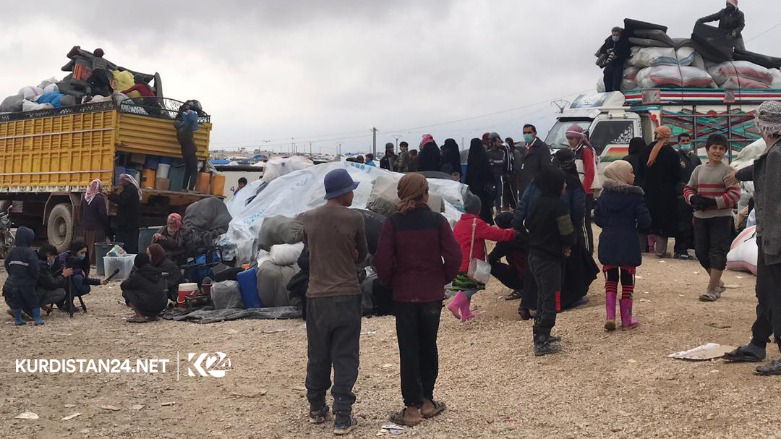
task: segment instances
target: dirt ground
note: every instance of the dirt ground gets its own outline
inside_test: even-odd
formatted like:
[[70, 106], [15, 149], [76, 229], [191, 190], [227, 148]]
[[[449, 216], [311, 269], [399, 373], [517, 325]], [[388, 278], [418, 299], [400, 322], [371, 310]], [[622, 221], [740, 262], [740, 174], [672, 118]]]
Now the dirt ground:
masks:
[[[602, 278], [593, 283], [588, 306], [560, 314], [554, 332], [563, 337], [564, 353], [536, 359], [531, 352], [531, 322], [517, 319], [517, 303], [502, 299], [507, 290], [494, 281], [474, 299], [478, 318], [465, 326], [444, 312], [439, 336], [440, 370], [436, 396], [450, 407], [442, 416], [403, 432], [404, 437], [534, 437], [557, 438], [606, 437], [781, 437], [778, 429], [781, 379], [754, 376], [754, 365], [729, 365], [719, 361], [695, 363], [667, 359], [668, 354], [711, 342], [734, 345], [748, 341], [755, 308], [754, 279], [750, 274], [727, 272], [724, 280], [730, 288], [716, 304], [697, 301], [707, 279], [697, 263], [646, 257], [639, 273], [635, 310], [642, 327], [630, 332], [607, 333], [603, 330], [604, 300]], [[124, 322], [129, 310], [119, 303], [119, 284], [113, 283], [86, 296], [89, 312], [72, 318], [56, 310], [42, 327], [15, 327], [4, 313], [0, 321], [0, 435], [7, 437], [238, 437], [271, 438], [331, 436], [331, 425], [308, 425], [304, 387], [306, 343], [303, 321], [238, 321], [206, 325], [160, 321], [139, 326]], [[355, 389], [358, 399], [354, 409], [360, 425], [351, 437], [375, 437], [391, 412], [401, 408], [397, 349], [393, 317], [363, 319], [360, 375]], [[169, 359], [166, 373], [148, 374], [119, 373], [45, 374], [16, 373], [15, 360], [28, 358], [59, 359]], [[233, 365], [224, 378], [187, 376], [187, 353], [216, 352], [226, 353]], [[38, 420], [13, 419], [26, 410], [40, 415]], [[177, 352], [181, 357], [179, 380], [176, 372]], [[82, 415], [68, 421], [60, 419], [75, 413]]]

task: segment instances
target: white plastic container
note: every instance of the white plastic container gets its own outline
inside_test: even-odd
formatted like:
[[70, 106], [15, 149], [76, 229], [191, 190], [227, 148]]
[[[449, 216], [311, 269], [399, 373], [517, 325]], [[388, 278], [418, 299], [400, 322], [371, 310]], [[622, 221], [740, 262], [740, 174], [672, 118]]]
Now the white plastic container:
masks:
[[157, 168], [156, 175], [156, 177], [161, 178], [168, 178], [169, 173], [171, 165], [170, 164], [166, 164], [160, 163]]
[[106, 277], [111, 276], [117, 268], [120, 271], [110, 280], [115, 281], [120, 281], [128, 278], [134, 264], [135, 254], [126, 254], [118, 257], [108, 256], [104, 256], [104, 270]]

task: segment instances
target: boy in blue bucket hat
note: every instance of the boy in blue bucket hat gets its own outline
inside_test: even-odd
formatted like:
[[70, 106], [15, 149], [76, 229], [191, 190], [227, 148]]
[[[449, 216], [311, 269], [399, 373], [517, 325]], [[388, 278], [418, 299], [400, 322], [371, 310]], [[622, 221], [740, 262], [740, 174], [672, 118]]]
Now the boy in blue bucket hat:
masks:
[[[353, 430], [357, 423], [352, 416], [352, 407], [356, 398], [352, 391], [358, 375], [359, 357], [359, 340], [361, 328], [361, 291], [356, 268], [367, 256], [368, 250], [364, 219], [357, 211], [349, 209], [353, 200], [353, 192], [358, 185], [344, 168], [329, 171], [324, 180], [326, 205], [303, 213], [300, 218], [304, 226], [304, 241], [310, 252], [310, 275], [307, 295], [306, 320], [308, 347], [307, 376], [306, 380], [307, 396], [310, 406], [310, 423], [324, 423], [330, 410], [325, 401], [327, 391], [330, 386], [333, 398], [334, 434], [343, 435]], [[334, 373], [333, 388], [330, 379], [332, 366]]]

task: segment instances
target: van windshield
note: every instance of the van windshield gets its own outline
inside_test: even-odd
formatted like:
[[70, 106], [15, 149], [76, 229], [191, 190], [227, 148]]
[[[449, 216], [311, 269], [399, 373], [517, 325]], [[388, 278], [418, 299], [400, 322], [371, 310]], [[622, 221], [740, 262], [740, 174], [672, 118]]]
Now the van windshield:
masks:
[[566, 131], [573, 125], [577, 125], [587, 131], [589, 129], [592, 122], [588, 119], [583, 121], [557, 121], [550, 131], [545, 141], [551, 148], [555, 149], [568, 148], [569, 144], [565, 135]]

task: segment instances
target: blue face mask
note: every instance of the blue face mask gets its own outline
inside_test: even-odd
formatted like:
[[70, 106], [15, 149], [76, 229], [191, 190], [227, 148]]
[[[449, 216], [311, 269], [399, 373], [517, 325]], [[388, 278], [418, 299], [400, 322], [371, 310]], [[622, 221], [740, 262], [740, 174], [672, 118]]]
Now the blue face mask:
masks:
[[613, 36], [611, 37], [613, 42], [618, 42], [620, 39], [620, 37], [618, 36]]
[[86, 255], [82, 253], [78, 253], [78, 258], [80, 261], [85, 259]]
[[532, 143], [534, 139], [534, 135], [530, 134], [524, 134], [524, 141], [528, 144]]

